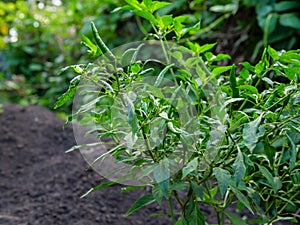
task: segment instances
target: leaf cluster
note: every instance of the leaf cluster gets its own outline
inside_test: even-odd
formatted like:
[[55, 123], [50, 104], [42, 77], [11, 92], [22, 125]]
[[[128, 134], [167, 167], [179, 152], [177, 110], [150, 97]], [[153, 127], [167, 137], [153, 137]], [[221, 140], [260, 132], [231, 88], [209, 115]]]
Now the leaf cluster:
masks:
[[[201, 45], [190, 40], [179, 46], [183, 37], [199, 28], [197, 24], [186, 27], [184, 16], [160, 15], [158, 11], [167, 7], [169, 3], [147, 0], [142, 1], [128, 0], [122, 10], [129, 10], [148, 21], [154, 31], [146, 36], [158, 41], [159, 52], [163, 52], [162, 61], [148, 55], [147, 60], [139, 60], [138, 55], [147, 55], [149, 49], [142, 43], [127, 49], [120, 53], [111, 51], [102, 40], [92, 22], [91, 27], [94, 33], [94, 42], [85, 36], [82, 41], [90, 53], [98, 56], [105, 52], [98, 61], [67, 67], [73, 69], [78, 74], [72, 81], [67, 92], [58, 99], [55, 107], [59, 107], [74, 97], [76, 90], [84, 100], [80, 106], [69, 119], [85, 125], [92, 123], [97, 125], [88, 133], [96, 133], [101, 145], [103, 138], [110, 137], [109, 143], [114, 142], [114, 147], [98, 157], [92, 164], [96, 164], [111, 156], [119, 163], [126, 165], [127, 173], [116, 182], [132, 179], [143, 182], [142, 188], [151, 187], [152, 191], [136, 201], [125, 215], [129, 215], [146, 205], [156, 202], [160, 205], [163, 200], [168, 201], [173, 225], [206, 224], [205, 214], [199, 209], [199, 204], [208, 205], [216, 210], [218, 224], [224, 224], [227, 216], [233, 224], [269, 224], [281, 220], [297, 222], [296, 212], [300, 204], [299, 193], [300, 173], [300, 106], [300, 54], [299, 50], [277, 51], [269, 46], [264, 51], [259, 62], [254, 65], [244, 61], [238, 65], [220, 66], [218, 63], [231, 57], [223, 54], [214, 55], [212, 51], [215, 44]], [[246, 208], [255, 216], [251, 218], [241, 218], [226, 212], [226, 208], [234, 204], [238, 204], [238, 209]], [[88, 193], [116, 183], [110, 182], [93, 188]], [[179, 216], [174, 210], [173, 204], [175, 199], [180, 206]], [[172, 43], [166, 41], [171, 33], [174, 38]], [[134, 190], [138, 187], [131, 186], [127, 190]]]

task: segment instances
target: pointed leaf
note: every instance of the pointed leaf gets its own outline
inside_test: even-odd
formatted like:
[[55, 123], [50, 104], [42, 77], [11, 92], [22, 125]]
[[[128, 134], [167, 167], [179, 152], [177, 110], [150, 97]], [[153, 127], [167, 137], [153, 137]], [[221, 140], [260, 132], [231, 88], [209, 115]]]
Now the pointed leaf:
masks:
[[166, 158], [165, 158], [159, 162], [159, 163], [155, 168], [153, 172], [155, 180], [162, 191], [163, 195], [167, 198], [168, 198], [169, 182], [170, 177], [169, 160]]
[[196, 183], [195, 182], [191, 182], [191, 186], [196, 196], [197, 197], [201, 200], [203, 200], [204, 195], [203, 192], [202, 187]]
[[70, 86], [68, 90], [62, 95], [58, 98], [56, 103], [54, 107], [54, 109], [56, 109], [60, 107], [70, 100], [75, 94], [76, 92], [76, 87], [72, 86], [72, 87]]
[[169, 64], [171, 65], [166, 66], [160, 73], [157, 78], [154, 84], [154, 87], [158, 87], [161, 83], [163, 79], [165, 74], [170, 68], [174, 66], [174, 64]]
[[185, 177], [196, 169], [198, 165], [198, 158], [195, 158], [191, 161], [183, 168], [182, 173], [182, 179], [186, 178]]
[[256, 87], [249, 85], [240, 85], [238, 88], [238, 89], [243, 90], [247, 90], [255, 94], [258, 94], [258, 89]]
[[212, 74], [215, 78], [216, 77], [229, 70], [233, 67], [231, 66], [219, 66], [215, 68], [214, 68], [212, 72]]
[[103, 188], [109, 187], [118, 183], [114, 182], [103, 182], [105, 183], [100, 183], [102, 184], [98, 185], [97, 186], [92, 188], [80, 197], [80, 198], [84, 198], [85, 197], [92, 192]]
[[244, 220], [239, 217], [235, 216], [236, 215], [230, 214], [225, 212], [226, 216], [229, 218], [230, 222], [234, 225], [248, 225]]
[[161, 204], [162, 200], [164, 195], [161, 189], [158, 185], [155, 185], [152, 189], [152, 194], [156, 200], [159, 205]]
[[230, 181], [231, 176], [230, 172], [221, 168], [217, 167], [215, 168], [213, 168], [213, 172], [217, 180], [221, 195], [223, 197], [226, 191]]
[[194, 201], [194, 199], [191, 199], [186, 207], [186, 214], [185, 218], [188, 222], [189, 225], [205, 225], [205, 217], [204, 215], [199, 209], [197, 202]]
[[279, 58], [278, 52], [274, 49], [271, 47], [269, 45], [267, 50], [269, 55], [271, 56], [274, 61], [277, 61]]
[[[98, 47], [94, 44], [90, 40], [87, 36], [83, 35], [82, 36], [82, 41], [81, 43], [87, 47], [91, 51], [94, 56], [97, 52]], [[99, 50], [101, 51], [100, 48]]]
[[152, 5], [151, 9], [153, 12], [157, 10], [167, 6], [171, 4], [170, 2], [166, 2], [154, 1]]
[[125, 216], [129, 216], [130, 215], [136, 211], [147, 205], [148, 205], [154, 202], [155, 200], [155, 199], [152, 194], [147, 194], [141, 197], [137, 200], [134, 203], [130, 208], [125, 214]]
[[232, 167], [233, 167], [234, 171], [235, 171], [234, 176], [233, 176], [236, 182], [239, 183], [244, 176], [245, 174], [246, 168], [245, 166], [242, 152], [239, 150], [238, 149], [238, 154], [236, 159]]
[[254, 214], [254, 213], [246, 196], [240, 191], [235, 187], [232, 185], [230, 185], [230, 187], [233, 192], [239, 201], [253, 214]]
[[252, 152], [255, 147], [258, 140], [257, 130], [262, 118], [263, 114], [261, 114], [258, 118], [253, 121], [250, 122], [244, 126], [243, 133], [244, 144], [247, 146], [251, 153]]
[[201, 46], [200, 45], [199, 52], [199, 53], [203, 53], [213, 48], [217, 43], [213, 43], [211, 44], [205, 44]]
[[177, 221], [175, 225], [188, 225], [188, 224], [187, 220], [183, 217], [181, 218]]
[[280, 179], [276, 177], [274, 178], [270, 171], [265, 167], [260, 165], [256, 165], [260, 168], [259, 169], [262, 174], [267, 180], [270, 185], [276, 194], [281, 188], [282, 186]]

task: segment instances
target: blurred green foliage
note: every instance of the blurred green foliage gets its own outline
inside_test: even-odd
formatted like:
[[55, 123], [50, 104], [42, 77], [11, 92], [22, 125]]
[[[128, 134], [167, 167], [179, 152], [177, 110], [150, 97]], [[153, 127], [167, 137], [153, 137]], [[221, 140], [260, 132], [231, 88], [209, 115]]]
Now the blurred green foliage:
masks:
[[[101, 32], [105, 33], [105, 40], [109, 40], [108, 42], [110, 47], [114, 47], [119, 45], [126, 41], [132, 40], [140, 35], [132, 35], [129, 28], [126, 32], [126, 27], [131, 25], [130, 23], [122, 25], [124, 29], [118, 30], [118, 25], [132, 16], [127, 13], [111, 14], [110, 12], [114, 6], [120, 4], [119, 0], [111, 1], [100, 1], [93, 0], [86, 4], [79, 1], [69, 1], [61, 5], [59, 1], [48, 1], [42, 2], [30, 1], [0, 2], [0, 85], [0, 101], [9, 101], [16, 102], [20, 104], [42, 104], [52, 109], [57, 97], [66, 87], [73, 74], [67, 71], [59, 76], [57, 75], [62, 65], [68, 65], [85, 61], [84, 50], [84, 46], [78, 46], [81, 33], [86, 33], [89, 37], [89, 27], [90, 20], [94, 20], [97, 26], [101, 27]], [[70, 106], [66, 106], [66, 110]]]
[[[90, 21], [94, 21], [109, 49], [129, 42], [140, 40], [152, 32], [152, 27], [145, 19], [129, 11], [119, 10], [125, 4], [124, 0], [91, 0], [87, 2], [73, 0], [69, 1], [52, 0], [38, 1], [34, 0], [26, 1], [0, 1], [0, 102], [10, 101], [22, 104], [41, 104], [51, 109], [60, 93], [67, 88], [67, 84], [73, 76], [72, 71], [66, 71], [58, 76], [61, 65], [69, 65], [87, 62], [85, 54], [85, 46], [79, 44], [82, 33], [91, 38], [91, 32], [89, 28]], [[233, 62], [237, 63], [246, 60], [254, 62], [258, 59], [263, 48], [270, 44], [277, 50], [283, 49], [287, 50], [299, 47], [300, 23], [299, 14], [300, 4], [298, 0], [189, 0], [168, 0], [171, 4], [159, 10], [161, 17], [170, 13], [174, 16], [185, 15], [184, 24], [188, 27], [197, 26], [201, 29], [189, 29], [185, 38], [180, 38], [183, 44], [190, 40], [201, 44], [217, 42], [216, 53], [226, 53], [232, 56]], [[70, 110], [70, 104], [60, 111]]]

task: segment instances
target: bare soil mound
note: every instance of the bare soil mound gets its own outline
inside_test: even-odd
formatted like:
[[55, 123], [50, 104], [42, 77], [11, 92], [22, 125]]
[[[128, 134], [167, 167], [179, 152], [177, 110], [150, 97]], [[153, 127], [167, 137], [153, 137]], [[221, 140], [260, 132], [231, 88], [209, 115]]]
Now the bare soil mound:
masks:
[[86, 171], [87, 164], [78, 151], [65, 154], [65, 150], [75, 145], [72, 128], [68, 127], [62, 131], [62, 127], [64, 122], [58, 118], [53, 113], [42, 107], [34, 106], [25, 107], [16, 105], [6, 104], [3, 112], [0, 116], [0, 224], [11, 225], [45, 225], [92, 225], [96, 224], [107, 225], [137, 225], [141, 224], [154, 225], [172, 224], [167, 218], [155, 217], [150, 217], [150, 213], [165, 213], [166, 210], [162, 210], [154, 204], [128, 217], [122, 216], [142, 193], [142, 189], [139, 193], [134, 192], [120, 193], [120, 185], [90, 193], [86, 198], [80, 199], [80, 196], [92, 187], [103, 181], [99, 174], [93, 171]]

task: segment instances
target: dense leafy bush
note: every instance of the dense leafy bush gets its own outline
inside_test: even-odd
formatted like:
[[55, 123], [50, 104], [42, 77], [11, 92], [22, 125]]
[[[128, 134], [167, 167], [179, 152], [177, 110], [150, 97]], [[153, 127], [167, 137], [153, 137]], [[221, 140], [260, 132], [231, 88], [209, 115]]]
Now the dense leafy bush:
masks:
[[[91, 56], [100, 58], [87, 63], [69, 66], [78, 74], [72, 80], [68, 90], [58, 100], [56, 104], [57, 108], [69, 101], [77, 92], [77, 107], [69, 119], [91, 128], [86, 134], [95, 134], [100, 139], [95, 143], [85, 143], [81, 146], [75, 146], [72, 150], [83, 147], [114, 144], [113, 148], [97, 156], [91, 167], [94, 167], [111, 157], [115, 160], [110, 163], [124, 166], [110, 173], [125, 174], [112, 182], [103, 183], [87, 192], [110, 186], [118, 182], [135, 181], [139, 182], [139, 186], [129, 186], [126, 190], [151, 187], [152, 192], [143, 196], [135, 202], [125, 215], [129, 215], [142, 207], [155, 201], [160, 205], [163, 199], [169, 201], [171, 219], [175, 225], [192, 224], [205, 224], [205, 214], [199, 210], [199, 204], [208, 205], [214, 208], [218, 219], [218, 224], [225, 224], [225, 216], [234, 224], [270, 224], [276, 221], [283, 220], [298, 222], [296, 212], [300, 204], [300, 128], [300, 88], [299, 84], [300, 70], [300, 50], [277, 51], [269, 46], [264, 50], [258, 63], [252, 65], [245, 61], [238, 65], [220, 66], [223, 60], [229, 60], [230, 56], [223, 54], [215, 54], [211, 51], [216, 44], [199, 44], [185, 39], [199, 31], [199, 25], [190, 25], [189, 16], [166, 14], [159, 14], [172, 5], [165, 2], [127, 0], [127, 5], [118, 10], [130, 10], [151, 24], [146, 37], [150, 41], [112, 50], [105, 45], [92, 22], [91, 28], [94, 35], [94, 42], [87, 37], [83, 37], [83, 42]], [[226, 212], [226, 208], [236, 203], [239, 210], [244, 207], [254, 214], [253, 218], [241, 218]], [[181, 209], [181, 213], [174, 212], [173, 201], [177, 201]], [[161, 59], [156, 58], [156, 51]]]
[[[60, 66], [87, 62], [84, 56], [84, 49], [78, 46], [80, 36], [78, 34], [83, 33], [90, 38], [89, 21], [93, 20], [98, 28], [100, 26], [104, 39], [110, 48], [135, 40], [141, 40], [142, 34], [147, 35], [154, 32], [152, 27], [146, 20], [130, 11], [117, 10], [113, 13], [110, 12], [121, 4], [121, 0], [107, 1], [92, 0], [87, 4], [73, 0], [65, 2], [55, 1], [18, 1], [1, 1], [0, 6], [0, 85], [1, 101], [5, 100], [17, 102], [21, 104], [42, 104], [52, 109], [55, 99], [66, 87], [73, 74], [69, 71], [65, 71], [61, 76], [57, 76]], [[248, 57], [252, 63], [258, 59], [259, 52], [270, 43], [277, 50], [294, 48], [298, 45], [296, 41], [299, 36], [298, 17], [298, 11], [299, 5], [297, 1], [277, 1], [273, 0], [257, 1], [238, 1], [228, 0], [224, 1], [214, 0], [205, 1], [199, 0], [188, 1], [184, 0], [176, 1], [171, 0], [168, 6], [157, 11], [162, 16], [172, 13], [173, 16], [186, 15], [185, 22], [188, 26], [197, 26], [202, 27], [189, 32], [189, 36], [181, 39], [181, 43], [186, 43], [186, 38], [202, 44], [219, 41], [216, 52], [226, 52], [233, 56], [233, 62], [239, 62]], [[227, 60], [221, 64], [230, 64]], [[71, 108], [69, 104], [63, 109]], [[240, 48], [246, 50], [241, 52]]]

